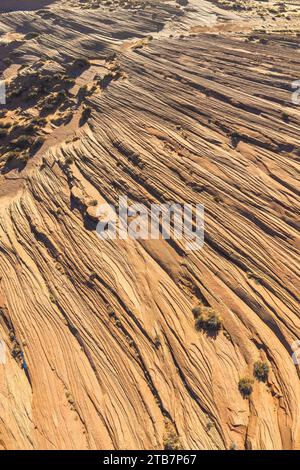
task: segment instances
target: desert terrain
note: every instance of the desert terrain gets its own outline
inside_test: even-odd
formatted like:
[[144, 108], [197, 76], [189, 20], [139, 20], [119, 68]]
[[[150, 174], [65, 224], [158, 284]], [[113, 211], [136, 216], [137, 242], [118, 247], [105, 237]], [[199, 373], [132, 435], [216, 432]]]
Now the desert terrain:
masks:
[[[292, 361], [294, 342], [300, 339], [299, 215], [300, 105], [292, 99], [292, 83], [300, 79], [300, 1], [112, 0], [0, 0], [0, 76], [6, 85], [6, 104], [0, 105], [0, 340], [7, 354], [0, 366], [0, 449], [154, 449], [265, 450], [300, 449], [300, 367]], [[96, 232], [98, 206], [104, 202], [117, 206], [120, 195], [126, 195], [130, 203], [157, 204], [203, 204], [205, 208], [205, 244], [201, 250], [188, 251], [184, 239], [136, 240], [100, 240]]]

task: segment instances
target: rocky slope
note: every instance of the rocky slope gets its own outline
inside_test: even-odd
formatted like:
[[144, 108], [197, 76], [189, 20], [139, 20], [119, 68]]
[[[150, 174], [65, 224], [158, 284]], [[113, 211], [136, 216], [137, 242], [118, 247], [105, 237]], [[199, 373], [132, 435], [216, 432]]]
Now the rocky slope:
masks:
[[[228, 2], [191, 0], [185, 5], [169, 1], [24, 1], [24, 10], [16, 11], [11, 1], [8, 12], [0, 14], [0, 69], [6, 79], [7, 105], [2, 107], [0, 118], [0, 338], [7, 349], [6, 364], [0, 364], [0, 449], [158, 449], [165, 448], [202, 449], [300, 449], [299, 368], [292, 363], [292, 343], [300, 337], [299, 298], [299, 210], [300, 106], [292, 103], [292, 82], [300, 79], [299, 45], [300, 39], [299, 2], [271, 2], [239, 2], [240, 9]], [[125, 194], [131, 202], [156, 203], [200, 203], [205, 205], [205, 244], [202, 250], [188, 251], [184, 240], [99, 240], [96, 233], [95, 207], [104, 201], [117, 205], [118, 197]], [[214, 335], [195, 327], [194, 306], [210, 307], [223, 325]], [[245, 398], [239, 389], [240, 378], [253, 377], [256, 361], [268, 364], [269, 372], [263, 381], [254, 377], [252, 394]]]

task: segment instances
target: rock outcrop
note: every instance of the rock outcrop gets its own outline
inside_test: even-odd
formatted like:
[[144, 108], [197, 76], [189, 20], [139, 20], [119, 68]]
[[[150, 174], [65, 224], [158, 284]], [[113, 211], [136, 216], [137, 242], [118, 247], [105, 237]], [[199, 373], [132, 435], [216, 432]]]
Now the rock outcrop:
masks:
[[[0, 364], [0, 449], [153, 449], [170, 448], [197, 449], [300, 449], [299, 368], [292, 362], [292, 343], [300, 337], [299, 296], [299, 210], [300, 106], [292, 102], [292, 82], [300, 79], [299, 46], [299, 15], [294, 7], [274, 20], [267, 8], [263, 19], [252, 1], [252, 9], [232, 10], [230, 2], [189, 1], [184, 7], [173, 1], [83, 2], [75, 1], [47, 2], [43, 9], [0, 13], [0, 57], [7, 88], [7, 105], [2, 106], [0, 120], [0, 338], [6, 347], [6, 364]], [[186, 240], [99, 240], [96, 231], [98, 204], [118, 204], [119, 195], [126, 195], [131, 203], [199, 203], [205, 206], [205, 245], [201, 250], [187, 251]], [[214, 335], [196, 326], [192, 308], [199, 305], [215, 313], [223, 325]], [[242, 396], [238, 381], [244, 377], [253, 377], [253, 391], [249, 397]], [[255, 378], [254, 365], [258, 360], [269, 365], [267, 378], [260, 381]]]

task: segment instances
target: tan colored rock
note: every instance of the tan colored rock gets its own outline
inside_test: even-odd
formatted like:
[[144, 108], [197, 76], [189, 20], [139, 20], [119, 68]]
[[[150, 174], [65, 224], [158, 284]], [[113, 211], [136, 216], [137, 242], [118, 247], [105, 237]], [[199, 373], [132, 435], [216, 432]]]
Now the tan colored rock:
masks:
[[[290, 83], [300, 78], [300, 66], [294, 57], [299, 38], [283, 28], [296, 29], [297, 16], [272, 22], [267, 44], [258, 40], [268, 33], [254, 33], [263, 23], [256, 6], [252, 12], [236, 12], [222, 8], [221, 2], [191, 1], [181, 17], [172, 2], [153, 3], [132, 21], [132, 12], [114, 2], [115, 15], [105, 8], [83, 8], [78, 1], [68, 10], [69, 0], [49, 4], [49, 11], [0, 15], [0, 33], [23, 30], [34, 14], [34, 28], [43, 36], [21, 42], [14, 50], [34, 73], [41, 69], [40, 58], [51, 57], [50, 70], [69, 75], [67, 64], [83, 57], [90, 60], [76, 72], [75, 82], [59, 107], [67, 107], [73, 115], [69, 122], [56, 121], [60, 108], [36, 124], [45, 138], [43, 147], [31, 155], [25, 168], [7, 168], [1, 159], [0, 188], [0, 339], [6, 350], [5, 363], [0, 363], [0, 449], [230, 449], [300, 449], [300, 392], [299, 371], [292, 360], [292, 345], [300, 336], [299, 297], [300, 280], [299, 259], [299, 177], [300, 109], [292, 103]], [[127, 195], [130, 203], [200, 203], [205, 205], [205, 244], [202, 250], [189, 251], [185, 240], [100, 240], [88, 218], [98, 221], [94, 202], [117, 205], [119, 195]], [[0, 122], [14, 122], [23, 128], [34, 115], [40, 120], [40, 101], [32, 102], [29, 114], [24, 113], [24, 97], [19, 96]], [[255, 380], [249, 398], [243, 398], [237, 385], [242, 377], [252, 377], [256, 361], [268, 362], [269, 372], [266, 382]], [[196, 329], [193, 308], [200, 305], [204, 312], [214, 312], [221, 323], [213, 333], [207, 328]], [[116, 51], [119, 73], [102, 88], [96, 87], [97, 77], [106, 75], [106, 58]], [[130, 47], [142, 32], [154, 38], [135, 50]], [[83, 123], [81, 118], [84, 105], [93, 110]], [[44, 27], [53, 14], [56, 18], [56, 29]], [[91, 92], [88, 97], [76, 96], [85, 84]], [[96, 20], [101, 20], [101, 31], [94, 30]], [[69, 62], [59, 62], [67, 54]]]

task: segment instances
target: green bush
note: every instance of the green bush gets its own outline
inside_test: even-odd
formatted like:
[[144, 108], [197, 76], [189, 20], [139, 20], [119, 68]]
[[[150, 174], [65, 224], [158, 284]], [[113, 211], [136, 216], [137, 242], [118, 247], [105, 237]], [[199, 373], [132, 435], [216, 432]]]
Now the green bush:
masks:
[[37, 38], [39, 35], [39, 33], [35, 32], [30, 32], [26, 34], [24, 38], [25, 40], [29, 40]]
[[18, 149], [24, 149], [29, 147], [32, 143], [32, 139], [29, 137], [25, 135], [20, 135], [20, 136], [13, 140], [12, 139], [11, 145], [12, 143], [13, 148]]
[[40, 136], [36, 137], [33, 143], [32, 148], [35, 152], [36, 151], [40, 148], [41, 148], [43, 144], [45, 141], [45, 137], [43, 136]]
[[265, 382], [268, 378], [269, 371], [269, 367], [267, 363], [266, 362], [256, 361], [254, 365], [254, 376], [260, 381]]
[[71, 154], [69, 157], [68, 155], [65, 159], [65, 164], [68, 166], [73, 164], [74, 162], [74, 158]]
[[195, 328], [198, 330], [202, 330], [210, 332], [218, 332], [222, 327], [222, 322], [220, 317], [211, 307], [197, 306], [192, 310], [195, 320]]
[[74, 64], [75, 67], [86, 68], [90, 67], [90, 61], [88, 59], [84, 58], [77, 58], [79, 59], [75, 59]]
[[239, 390], [243, 397], [248, 397], [252, 394], [253, 390], [253, 379], [248, 377], [243, 377], [245, 378], [240, 379], [238, 385]]
[[74, 86], [75, 82], [75, 79], [71, 78], [67, 78], [64, 81], [64, 85], [65, 83], [66, 87], [70, 87]]

